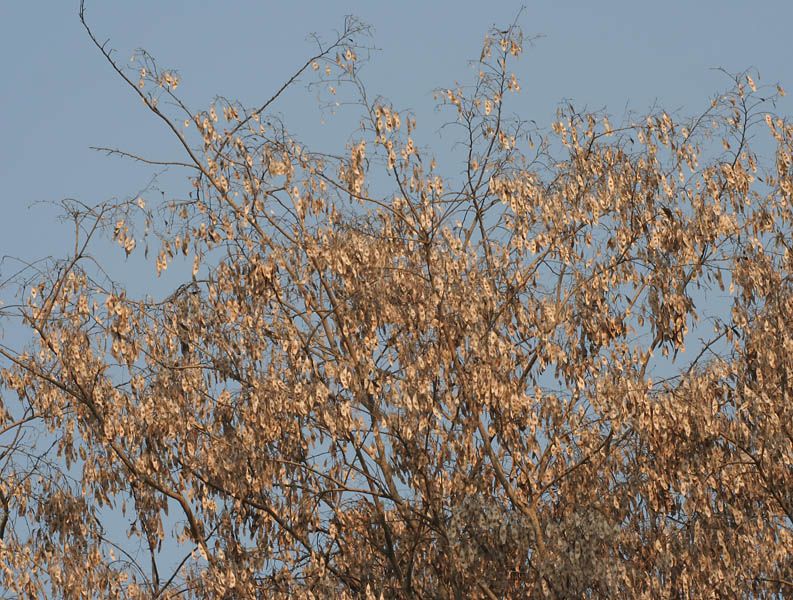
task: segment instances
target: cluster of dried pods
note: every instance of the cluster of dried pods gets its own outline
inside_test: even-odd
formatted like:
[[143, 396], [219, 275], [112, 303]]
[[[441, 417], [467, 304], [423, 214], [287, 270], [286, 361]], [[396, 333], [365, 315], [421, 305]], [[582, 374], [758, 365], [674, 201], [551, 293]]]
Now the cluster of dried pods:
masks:
[[[193, 113], [174, 92], [179, 78], [144, 55], [132, 76], [97, 42], [111, 66], [182, 144], [193, 193], [164, 214], [138, 201], [70, 209], [79, 231], [74, 255], [26, 287], [21, 316], [33, 339], [24, 352], [4, 347], [0, 414], [0, 586], [8, 597], [237, 598], [780, 597], [793, 591], [793, 237], [793, 125], [767, 112], [782, 89], [762, 90], [744, 73], [697, 118], [683, 122], [663, 112], [613, 127], [605, 116], [563, 108], [547, 135], [506, 117], [502, 106], [521, 88], [508, 66], [524, 43], [517, 26], [488, 35], [473, 86], [440, 91], [440, 101], [451, 108], [464, 150], [460, 175], [446, 174], [418, 141], [415, 119], [382, 101], [369, 102], [357, 74], [362, 26], [351, 20], [336, 41], [322, 48], [271, 100], [253, 110], [226, 101]], [[342, 157], [311, 153], [268, 113], [275, 99], [304, 73], [358, 91], [364, 126]], [[91, 254], [93, 234], [107, 229], [127, 253], [134, 252], [141, 222], [161, 239], [158, 272], [178, 254], [194, 257], [193, 279], [163, 301], [135, 297], [98, 278]], [[762, 164], [747, 143], [767, 130], [775, 158]]]

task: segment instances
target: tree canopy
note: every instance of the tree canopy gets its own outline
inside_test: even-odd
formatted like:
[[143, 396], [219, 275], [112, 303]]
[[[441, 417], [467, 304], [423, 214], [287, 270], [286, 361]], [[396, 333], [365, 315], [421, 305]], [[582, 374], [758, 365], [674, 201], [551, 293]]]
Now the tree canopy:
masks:
[[[141, 52], [134, 70], [118, 63], [80, 12], [86, 32], [118, 77], [178, 141], [184, 155], [163, 163], [115, 149], [109, 152], [182, 170], [192, 190], [189, 198], [158, 203], [156, 198], [66, 206], [77, 229], [72, 253], [31, 278], [19, 277], [20, 305], [5, 308], [4, 319], [22, 321], [31, 341], [22, 350], [0, 345], [0, 587], [5, 597], [228, 598], [450, 598], [779, 597], [793, 592], [793, 237], [793, 125], [772, 111], [781, 87], [758, 87], [750, 72], [730, 76], [731, 86], [693, 119], [659, 112], [617, 119], [564, 106], [547, 132], [512, 114], [521, 85], [511, 70], [525, 43], [518, 25], [489, 31], [471, 83], [437, 91], [456, 138], [453, 154], [427, 144], [413, 115], [368, 94], [358, 67], [366, 52], [367, 27], [353, 19], [257, 108], [220, 98], [205, 110], [192, 110], [177, 92], [180, 77]], [[314, 152], [291, 134], [274, 109], [284, 91], [307, 79], [327, 92], [354, 93], [361, 126], [331, 154]], [[192, 277], [166, 298], [136, 297], [104, 274], [96, 243], [105, 234], [131, 255], [160, 244], [151, 266], [160, 274], [181, 254], [193, 261]], [[751, 148], [756, 143], [773, 149], [765, 158]], [[112, 530], [121, 518], [129, 530]]]

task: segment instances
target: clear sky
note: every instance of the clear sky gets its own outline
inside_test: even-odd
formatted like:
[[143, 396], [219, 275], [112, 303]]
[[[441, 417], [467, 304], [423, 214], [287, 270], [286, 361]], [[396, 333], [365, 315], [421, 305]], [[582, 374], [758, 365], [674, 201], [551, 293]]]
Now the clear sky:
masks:
[[[472, 77], [466, 61], [478, 57], [484, 34], [492, 24], [509, 24], [521, 8], [521, 2], [401, 0], [387, 3], [376, 1], [155, 0], [115, 1], [88, 0], [88, 18], [100, 40], [108, 39], [124, 63], [138, 46], [146, 49], [164, 66], [178, 69], [183, 79], [179, 90], [193, 109], [203, 109], [218, 94], [252, 106], [269, 97], [313, 49], [307, 34], [314, 32], [330, 37], [350, 13], [374, 26], [373, 44], [378, 47], [363, 75], [371, 95], [388, 97], [397, 108], [415, 111], [425, 144], [432, 142], [442, 118], [434, 110], [433, 89]], [[148, 183], [154, 169], [89, 150], [90, 146], [114, 146], [155, 159], [182, 159], [174, 142], [104, 61], [84, 32], [77, 17], [78, 0], [0, 0], [0, 255], [35, 259], [50, 255], [62, 257], [71, 251], [72, 230], [56, 220], [59, 211], [48, 203], [71, 197], [92, 204], [114, 197], [134, 196]], [[528, 1], [519, 21], [527, 36], [543, 35], [521, 58], [516, 69], [523, 89], [511, 109], [547, 128], [560, 101], [571, 100], [578, 108], [606, 109], [618, 118], [629, 108], [641, 114], [656, 104], [682, 116], [700, 113], [713, 95], [730, 85], [715, 66], [734, 72], [757, 68], [764, 84], [778, 82], [793, 92], [790, 33], [793, 16], [793, 0], [655, 0]], [[331, 123], [323, 125], [312, 96], [299, 86], [274, 108], [282, 112], [290, 129], [316, 149], [341, 151], [347, 141]], [[124, 262], [121, 248], [103, 257], [137, 292], [171, 284], [153, 283], [154, 269]], [[166, 198], [185, 193], [184, 179], [177, 173], [164, 176], [161, 183]], [[0, 281], [9, 275], [15, 265], [7, 261], [0, 266]], [[790, 95], [777, 109], [792, 115]], [[437, 146], [440, 159], [448, 141], [440, 140]]]
[[[88, 0], [88, 16], [99, 38], [108, 39], [123, 61], [139, 46], [148, 49], [163, 66], [178, 68], [184, 80], [180, 90], [193, 108], [203, 108], [218, 94], [252, 105], [269, 95], [311, 51], [310, 32], [329, 35], [352, 13], [373, 26], [376, 52], [365, 74], [370, 93], [390, 98], [397, 107], [414, 109], [421, 123], [433, 126], [423, 134], [427, 143], [438, 126], [431, 90], [471, 76], [465, 61], [478, 56], [483, 36], [489, 25], [510, 23], [522, 6], [517, 2], [422, 1], [374, 2], [227, 0], [222, 2], [153, 0], [118, 2]], [[78, 0], [4, 0], [0, 5], [0, 56], [3, 64], [0, 94], [0, 200], [0, 254], [31, 258], [68, 253], [72, 231], [55, 221], [56, 210], [43, 204], [29, 208], [32, 203], [71, 197], [90, 203], [132, 195], [146, 185], [153, 169], [90, 151], [89, 146], [115, 146], [156, 158], [177, 158], [179, 150], [92, 47], [77, 18]], [[641, 113], [655, 103], [684, 115], [697, 113], [728, 81], [712, 67], [736, 71], [757, 67], [764, 83], [778, 82], [793, 90], [793, 68], [790, 61], [790, 25], [793, 21], [793, 4], [790, 0], [758, 1], [713, 0], [648, 2], [620, 0], [568, 1], [528, 0], [519, 22], [528, 36], [543, 35], [520, 59], [517, 69], [524, 90], [512, 107], [522, 116], [547, 127], [560, 100], [571, 99], [577, 107], [605, 108], [621, 116], [627, 107]], [[294, 131], [305, 140], [329, 150], [341, 150], [346, 139], [338, 140], [331, 125], [323, 126], [311, 95], [298, 88], [278, 107]], [[165, 178], [163, 190], [174, 195], [184, 190], [167, 188]], [[781, 110], [790, 113], [789, 95]]]

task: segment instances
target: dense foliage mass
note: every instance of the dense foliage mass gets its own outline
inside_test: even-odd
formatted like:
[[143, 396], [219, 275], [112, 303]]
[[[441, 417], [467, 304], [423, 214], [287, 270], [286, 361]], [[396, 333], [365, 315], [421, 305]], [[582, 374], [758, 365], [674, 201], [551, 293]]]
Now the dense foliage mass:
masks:
[[[23, 352], [4, 346], [0, 421], [0, 587], [5, 597], [238, 598], [468, 598], [773, 597], [793, 593], [793, 237], [793, 126], [769, 112], [782, 89], [761, 89], [744, 73], [697, 118], [689, 121], [660, 112], [612, 126], [605, 116], [564, 107], [547, 135], [504, 115], [520, 85], [509, 68], [524, 42], [516, 26], [488, 34], [473, 84], [438, 93], [458, 130], [457, 161], [442, 167], [418, 141], [415, 119], [380, 99], [370, 100], [357, 74], [362, 27], [352, 20], [335, 42], [323, 47], [271, 100], [254, 110], [221, 99], [206, 111], [192, 112], [175, 93], [179, 78], [143, 55], [133, 76], [96, 43], [118, 74], [182, 145], [185, 157], [170, 164], [187, 172], [193, 191], [188, 199], [150, 208], [145, 198], [94, 207], [70, 206], [78, 234], [72, 255], [26, 285], [20, 314], [34, 339]], [[274, 101], [301, 77], [357, 93], [363, 125], [339, 156], [311, 153], [271, 113]], [[91, 238], [106, 229], [129, 254], [159, 238], [158, 273], [180, 254], [194, 258], [193, 278], [165, 299], [136, 298], [102, 277]], [[763, 160], [748, 146], [753, 137], [772, 150]]]

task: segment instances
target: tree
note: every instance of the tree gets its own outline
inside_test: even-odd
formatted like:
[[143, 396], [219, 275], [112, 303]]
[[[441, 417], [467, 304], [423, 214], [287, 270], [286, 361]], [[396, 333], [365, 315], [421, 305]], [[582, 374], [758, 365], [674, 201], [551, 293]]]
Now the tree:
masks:
[[[782, 90], [758, 89], [750, 74], [740, 74], [700, 117], [687, 121], [660, 112], [613, 127], [606, 116], [564, 107], [548, 134], [506, 116], [505, 104], [521, 88], [509, 68], [525, 43], [517, 25], [487, 35], [474, 85], [439, 91], [440, 102], [451, 109], [464, 157], [445, 172], [417, 141], [416, 120], [381, 99], [370, 100], [357, 73], [366, 28], [353, 19], [262, 106], [252, 109], [221, 99], [205, 111], [191, 111], [176, 93], [179, 78], [143, 53], [136, 76], [118, 65], [80, 12], [88, 35], [118, 75], [182, 145], [185, 158], [167, 164], [185, 170], [194, 193], [155, 210], [141, 200], [92, 207], [70, 204], [77, 235], [73, 255], [23, 286], [20, 315], [34, 338], [25, 352], [0, 346], [5, 362], [0, 410], [0, 585], [10, 597], [316, 597], [367, 598], [774, 597], [793, 592], [793, 401], [793, 255], [791, 251], [793, 126], [768, 111]], [[357, 93], [363, 125], [341, 156], [312, 153], [271, 114], [273, 103], [302, 76], [310, 75]], [[158, 273], [179, 254], [194, 257], [193, 277], [166, 299], [136, 298], [103, 277], [91, 250], [105, 231], [129, 253], [159, 236]], [[748, 144], [767, 129], [775, 146], [775, 159], [763, 165]], [[107, 527], [121, 513], [130, 521], [125, 540], [112, 537]]]

